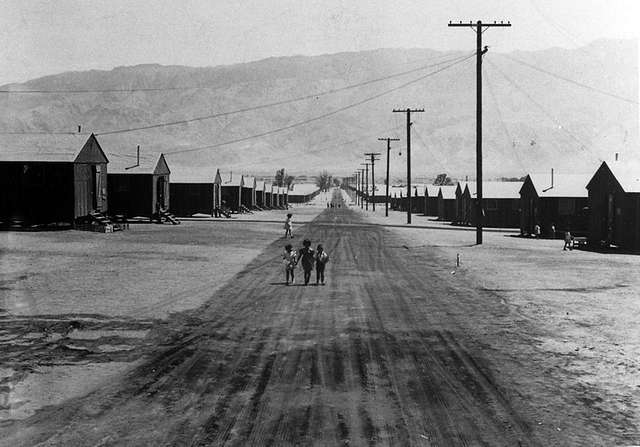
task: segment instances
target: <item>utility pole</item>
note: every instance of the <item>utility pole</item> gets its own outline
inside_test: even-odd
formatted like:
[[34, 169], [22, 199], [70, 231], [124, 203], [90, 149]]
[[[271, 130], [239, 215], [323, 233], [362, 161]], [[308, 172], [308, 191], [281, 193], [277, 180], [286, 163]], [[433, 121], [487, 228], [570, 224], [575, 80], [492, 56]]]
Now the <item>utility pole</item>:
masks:
[[392, 141], [400, 141], [400, 138], [392, 138], [386, 137], [388, 138], [378, 138], [379, 141], [387, 141], [387, 149], [386, 172], [386, 185], [385, 208], [385, 217], [388, 217], [389, 195], [389, 179], [390, 157], [390, 148], [391, 150], [390, 143]]
[[364, 207], [364, 203], [362, 193], [362, 187], [364, 184], [364, 169], [361, 168], [357, 170], [360, 172], [360, 208], [363, 209]]
[[375, 211], [375, 187], [376, 189], [375, 182], [374, 167], [375, 161], [378, 161], [379, 159], [374, 157], [381, 154], [379, 153], [365, 153], [365, 156], [370, 156], [371, 166], [372, 191], [371, 200], [374, 213]]
[[410, 118], [411, 112], [424, 112], [424, 109], [412, 109], [408, 108], [404, 110], [400, 109], [394, 109], [393, 112], [396, 113], [406, 113], [407, 119], [407, 202], [408, 206], [407, 211], [407, 223], [411, 225], [411, 213], [412, 209], [411, 198], [411, 155], [410, 157], [411, 139], [410, 137], [411, 133], [411, 127], [412, 123]]
[[471, 22], [467, 23], [460, 22], [456, 23], [449, 22], [448, 27], [470, 27], [476, 33], [477, 41], [476, 58], [477, 62], [476, 69], [476, 81], [477, 85], [476, 106], [476, 187], [477, 194], [476, 201], [476, 244], [483, 244], [483, 205], [482, 184], [483, 180], [482, 173], [482, 59], [484, 54], [488, 51], [488, 47], [482, 48], [482, 34], [487, 28], [494, 27], [511, 27], [510, 22], [505, 23], [503, 22], [483, 23], [479, 20], [475, 23]]
[[368, 175], [369, 169], [368, 169], [370, 164], [368, 163], [362, 163], [360, 164], [365, 166], [365, 182], [364, 191], [366, 195], [365, 200], [365, 210], [368, 211], [369, 199], [368, 190], [369, 184]]
[[356, 199], [356, 205], [357, 207], [359, 203], [358, 194], [357, 196], [358, 187], [359, 173], [356, 169], [356, 171], [354, 171], [354, 175], [353, 180], [354, 178], [354, 187]]

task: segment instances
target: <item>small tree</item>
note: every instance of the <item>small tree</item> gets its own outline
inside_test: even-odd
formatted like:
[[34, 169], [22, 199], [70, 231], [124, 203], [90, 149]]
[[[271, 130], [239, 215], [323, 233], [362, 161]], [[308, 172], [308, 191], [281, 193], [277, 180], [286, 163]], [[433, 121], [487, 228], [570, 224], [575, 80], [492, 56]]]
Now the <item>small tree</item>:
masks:
[[284, 184], [287, 188], [288, 190], [292, 188], [291, 187], [295, 179], [295, 176], [288, 175], [284, 177]]
[[328, 190], [331, 185], [331, 176], [326, 170], [321, 172], [318, 176], [316, 180], [316, 184], [321, 190], [326, 191]]
[[275, 176], [275, 182], [276, 186], [282, 187], [285, 186], [285, 169], [283, 168], [278, 170], [277, 169]]
[[441, 173], [443, 174], [438, 174], [433, 184], [437, 186], [451, 185], [453, 184], [452, 179], [448, 177], [446, 173]]

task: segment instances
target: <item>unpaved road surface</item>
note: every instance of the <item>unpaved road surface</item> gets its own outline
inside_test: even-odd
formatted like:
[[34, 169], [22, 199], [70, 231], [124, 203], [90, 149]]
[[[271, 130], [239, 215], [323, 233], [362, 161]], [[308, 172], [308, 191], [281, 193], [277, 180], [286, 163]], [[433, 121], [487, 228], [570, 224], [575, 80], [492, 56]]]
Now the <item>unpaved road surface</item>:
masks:
[[[296, 286], [285, 286], [280, 259], [284, 238], [269, 247], [199, 309], [175, 315], [152, 329], [155, 347], [138, 368], [90, 394], [41, 411], [26, 420], [5, 422], [0, 425], [0, 445], [57, 445], [64, 446], [149, 445], [310, 445], [539, 446], [575, 444], [563, 432], [537, 424], [525, 398], [502, 385], [504, 378], [493, 376], [491, 354], [469, 333], [475, 315], [500, 315], [507, 312], [500, 300], [469, 287], [458, 290], [451, 287], [449, 272], [424, 253], [418, 263], [409, 249], [384, 228], [362, 225], [357, 213], [343, 207], [327, 209], [313, 223], [296, 229], [295, 245], [301, 245], [302, 236], [323, 244], [331, 257], [326, 273], [327, 286], [301, 286], [299, 271]], [[528, 371], [514, 372], [524, 378], [536, 370], [532, 364]], [[562, 420], [562, 413], [549, 417]]]

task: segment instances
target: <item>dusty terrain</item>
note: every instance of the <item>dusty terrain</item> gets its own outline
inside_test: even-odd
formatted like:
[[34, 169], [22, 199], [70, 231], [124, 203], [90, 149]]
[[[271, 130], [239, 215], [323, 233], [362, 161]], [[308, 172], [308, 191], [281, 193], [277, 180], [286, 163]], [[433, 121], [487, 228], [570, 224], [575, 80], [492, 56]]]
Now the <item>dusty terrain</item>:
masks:
[[[577, 445], [630, 445], [640, 443], [638, 428], [638, 331], [632, 324], [639, 319], [637, 264], [636, 257], [578, 252], [564, 253], [556, 241], [519, 240], [499, 232], [488, 234], [484, 247], [473, 247], [473, 232], [448, 229], [426, 221], [429, 228], [404, 228], [399, 213], [387, 219], [351, 209], [326, 209], [311, 223], [297, 229], [295, 243], [305, 236], [324, 244], [330, 255], [326, 286], [285, 286], [280, 262], [281, 238], [265, 245], [247, 266], [219, 288], [186, 280], [203, 299], [195, 309], [147, 319], [126, 315], [113, 319], [92, 317], [92, 334], [104, 346], [118, 346], [122, 337], [138, 340], [134, 352], [112, 351], [81, 340], [84, 328], [66, 328], [65, 350], [54, 344], [29, 348], [24, 334], [18, 342], [11, 338], [25, 326], [14, 313], [4, 316], [2, 358], [22, 359], [36, 367], [69, 355], [73, 362], [111, 356], [105, 367], [119, 362], [128, 366], [98, 383], [88, 383], [28, 418], [7, 418], [0, 426], [0, 445], [372, 445]], [[25, 318], [37, 334], [44, 318]], [[462, 253], [462, 266], [455, 267], [455, 254]], [[221, 225], [266, 225], [247, 221]], [[57, 377], [43, 374], [54, 386]], [[273, 225], [275, 238], [282, 228]], [[195, 229], [208, 223], [193, 223]]]

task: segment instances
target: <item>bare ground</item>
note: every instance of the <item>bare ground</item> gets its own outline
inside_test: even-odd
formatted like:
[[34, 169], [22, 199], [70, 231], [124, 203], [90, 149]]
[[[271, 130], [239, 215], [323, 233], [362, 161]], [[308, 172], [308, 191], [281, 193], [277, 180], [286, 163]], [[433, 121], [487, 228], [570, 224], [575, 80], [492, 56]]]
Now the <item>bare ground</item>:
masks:
[[203, 306], [151, 324], [144, 343], [149, 345], [145, 358], [115, 380], [109, 380], [90, 393], [41, 410], [28, 419], [2, 422], [0, 445], [360, 445], [506, 445], [626, 445], [640, 442], [631, 402], [616, 412], [597, 401], [604, 399], [598, 387], [584, 390], [562, 356], [544, 356], [539, 347], [541, 331], [534, 318], [525, 319], [526, 312], [505, 300], [504, 291], [494, 291], [469, 271], [452, 274], [449, 252], [442, 248], [412, 246], [404, 235], [364, 223], [362, 216], [348, 209], [330, 209], [298, 233], [324, 245], [332, 257], [327, 269], [328, 286], [284, 286], [279, 261], [282, 240], [269, 246], [226, 285], [218, 289]]

